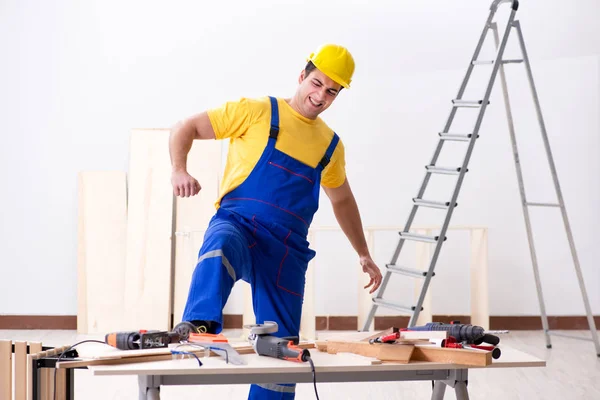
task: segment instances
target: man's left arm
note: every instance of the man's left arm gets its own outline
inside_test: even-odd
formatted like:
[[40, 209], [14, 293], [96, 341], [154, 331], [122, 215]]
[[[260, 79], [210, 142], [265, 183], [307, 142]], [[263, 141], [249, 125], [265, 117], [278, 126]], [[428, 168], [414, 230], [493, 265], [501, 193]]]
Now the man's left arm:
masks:
[[367, 245], [360, 215], [357, 204], [347, 178], [341, 186], [334, 188], [323, 187], [325, 192], [330, 199], [337, 221], [353, 247], [359, 256], [361, 265], [364, 272], [370, 275], [370, 281], [364, 288], [372, 287], [369, 293], [372, 293], [379, 288], [382, 281], [382, 276], [379, 269], [372, 259]]

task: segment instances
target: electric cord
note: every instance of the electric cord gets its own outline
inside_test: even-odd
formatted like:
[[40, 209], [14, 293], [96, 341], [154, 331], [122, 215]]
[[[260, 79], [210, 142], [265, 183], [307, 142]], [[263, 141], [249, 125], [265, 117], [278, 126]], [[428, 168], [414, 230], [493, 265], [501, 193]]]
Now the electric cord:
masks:
[[[58, 368], [56, 366], [60, 360], [65, 354], [73, 349], [77, 346], [84, 343], [98, 343], [103, 344], [108, 346], [109, 345], [105, 342], [97, 340], [84, 340], [74, 344], [60, 354], [56, 361], [55, 368], [54, 378], [53, 395], [53, 400], [56, 400], [56, 390], [57, 370]], [[200, 360], [197, 355], [191, 352], [179, 351], [172, 351], [172, 354], [178, 354], [187, 355], [195, 357], [199, 364], [199, 366], [202, 366], [202, 362]], [[203, 347], [201, 346], [195, 346], [192, 344], [187, 344], [193, 347]]]
[[98, 343], [106, 345], [108, 345], [108, 344], [102, 341], [96, 340], [83, 340], [71, 346], [60, 354], [56, 361], [55, 368], [54, 376], [53, 395], [53, 400], [56, 400], [56, 390], [57, 385], [56, 383], [57, 377], [56, 379], [58, 367], [57, 369], [57, 367], [58, 363], [63, 356], [77, 346], [84, 343]]
[[315, 367], [313, 361], [311, 357], [307, 357], [307, 361], [310, 363], [312, 371], [314, 388], [316, 397], [317, 400], [319, 400], [319, 397], [316, 384], [316, 374]]

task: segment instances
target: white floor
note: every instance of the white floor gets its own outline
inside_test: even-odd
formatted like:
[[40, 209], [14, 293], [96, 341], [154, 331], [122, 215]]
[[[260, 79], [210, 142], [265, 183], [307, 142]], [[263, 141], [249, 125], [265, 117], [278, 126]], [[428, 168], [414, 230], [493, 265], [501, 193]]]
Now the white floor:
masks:
[[[514, 331], [501, 337], [501, 344], [505, 344], [546, 360], [548, 367], [499, 370], [470, 370], [469, 375], [469, 393], [471, 399], [537, 399], [600, 400], [600, 360], [597, 356], [592, 342], [558, 337], [552, 337], [553, 349], [546, 349], [543, 332], [539, 331]], [[383, 382], [379, 383], [318, 383], [319, 396], [321, 400], [364, 399], [429, 399], [431, 395], [431, 382]], [[87, 370], [78, 370], [75, 374], [75, 398], [79, 400], [137, 399], [137, 380], [133, 377], [93, 377]], [[208, 399], [215, 400], [247, 398], [248, 385], [221, 385], [200, 387], [161, 387], [161, 400]], [[85, 339], [104, 339], [101, 335], [78, 335], [73, 331], [55, 331], [34, 330], [30, 331], [0, 330], [0, 339], [32, 341], [41, 341], [44, 346], [56, 346], [69, 345]], [[296, 399], [315, 399], [313, 384], [298, 384]], [[589, 331], [569, 331], [564, 333], [585, 337], [590, 337]], [[233, 340], [240, 340], [239, 331], [228, 331], [224, 333]], [[339, 332], [319, 332], [319, 338], [324, 339]], [[455, 399], [454, 392], [447, 390], [445, 399]]]

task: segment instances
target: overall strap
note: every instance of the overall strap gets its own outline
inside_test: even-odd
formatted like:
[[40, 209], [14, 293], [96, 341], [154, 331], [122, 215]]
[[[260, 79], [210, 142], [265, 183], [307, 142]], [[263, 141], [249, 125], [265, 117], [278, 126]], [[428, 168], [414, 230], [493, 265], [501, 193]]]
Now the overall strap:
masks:
[[269, 142], [275, 142], [277, 139], [279, 131], [279, 119], [278, 106], [277, 99], [273, 97], [269, 96], [271, 104], [271, 118], [270, 127]]
[[317, 166], [317, 168], [321, 171], [328, 165], [330, 161], [336, 147], [339, 141], [339, 137], [334, 131], [334, 135], [325, 154]]

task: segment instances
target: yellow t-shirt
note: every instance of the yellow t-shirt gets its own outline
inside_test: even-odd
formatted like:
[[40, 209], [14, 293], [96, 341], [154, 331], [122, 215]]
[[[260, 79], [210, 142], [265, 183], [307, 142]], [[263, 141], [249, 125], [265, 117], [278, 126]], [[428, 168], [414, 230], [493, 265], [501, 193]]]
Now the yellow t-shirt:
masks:
[[[218, 209], [222, 197], [240, 185], [249, 175], [260, 158], [267, 144], [270, 129], [271, 105], [268, 97], [256, 99], [242, 98], [238, 101], [228, 102], [207, 112], [217, 139], [230, 138], [228, 155], [220, 190], [220, 195], [215, 205]], [[296, 112], [284, 99], [278, 99], [279, 121], [280, 130], [276, 144], [277, 149], [305, 164], [315, 168], [324, 155], [335, 133], [319, 118], [311, 120]], [[330, 188], [338, 187], [345, 182], [346, 175], [345, 170], [344, 147], [340, 139], [327, 167], [322, 171], [321, 185]]]

